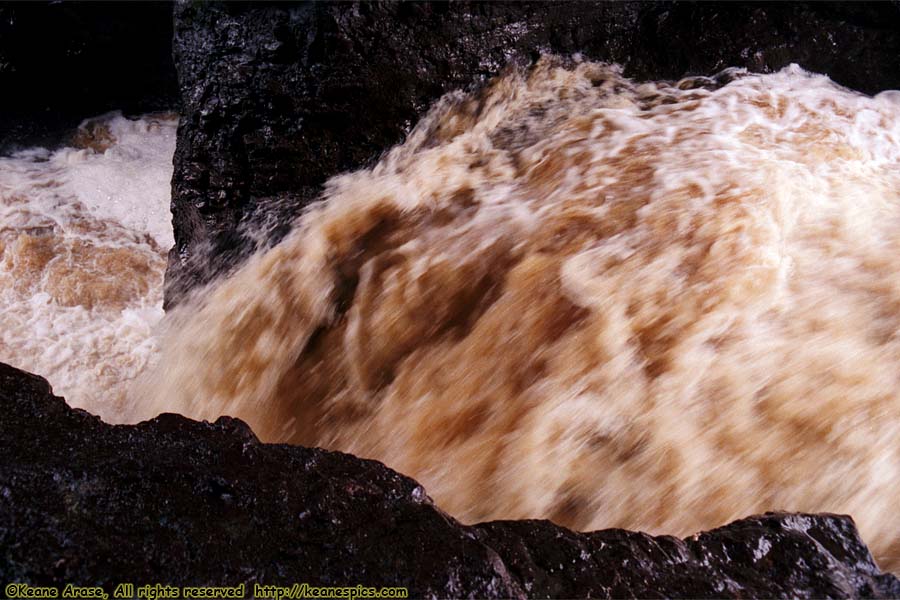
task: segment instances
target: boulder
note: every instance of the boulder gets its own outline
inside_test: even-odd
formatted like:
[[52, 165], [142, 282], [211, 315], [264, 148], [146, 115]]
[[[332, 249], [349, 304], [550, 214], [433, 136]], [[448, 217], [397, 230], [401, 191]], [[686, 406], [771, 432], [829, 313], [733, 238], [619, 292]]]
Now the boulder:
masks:
[[578, 534], [545, 521], [502, 521], [465, 526], [440, 510], [417, 483], [377, 462], [313, 448], [260, 443], [245, 423], [225, 417], [208, 424], [168, 413], [138, 425], [110, 425], [54, 396], [46, 380], [0, 363], [0, 582], [50, 586], [67, 584], [102, 586], [111, 596], [119, 583], [180, 586], [245, 584], [248, 596], [256, 585], [403, 586], [412, 597], [716, 597], [848, 597], [900, 598], [900, 579], [879, 570], [848, 516], [774, 513], [751, 517], [684, 540], [616, 529]]
[[829, 74], [835, 81], [867, 93], [900, 87], [900, 3], [488, 2], [199, 3], [182, 0], [175, 8], [174, 47], [182, 111], [175, 161], [172, 206], [176, 245], [170, 255], [165, 303], [171, 307], [187, 291], [236, 266], [254, 247], [274, 243], [289, 229], [292, 218], [320, 192], [323, 182], [334, 174], [367, 166], [406, 134], [432, 102], [448, 91], [479, 85], [509, 63], [529, 64], [544, 51], [621, 63], [627, 75], [640, 79], [673, 79], [692, 74], [712, 74], [731, 65], [767, 73], [795, 62], [808, 69]]

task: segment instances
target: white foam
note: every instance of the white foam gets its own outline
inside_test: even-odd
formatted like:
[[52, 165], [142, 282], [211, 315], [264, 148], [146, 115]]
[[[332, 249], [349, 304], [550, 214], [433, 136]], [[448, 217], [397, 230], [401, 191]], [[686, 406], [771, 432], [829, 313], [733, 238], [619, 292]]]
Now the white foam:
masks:
[[101, 154], [83, 150], [65, 149], [54, 154], [50, 161], [66, 164], [66, 180], [68, 189], [98, 218], [114, 220], [132, 231], [150, 233], [161, 247], [170, 248], [174, 243], [169, 205], [169, 190], [172, 174], [172, 156], [174, 152], [177, 120], [147, 118], [131, 120], [118, 115], [109, 121], [108, 126], [117, 143]]

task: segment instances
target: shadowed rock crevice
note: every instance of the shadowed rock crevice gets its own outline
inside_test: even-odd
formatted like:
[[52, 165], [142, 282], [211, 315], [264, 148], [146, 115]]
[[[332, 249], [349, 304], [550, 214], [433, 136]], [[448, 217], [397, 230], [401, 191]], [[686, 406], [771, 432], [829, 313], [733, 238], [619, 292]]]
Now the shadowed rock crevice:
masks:
[[900, 579], [879, 571], [848, 516], [775, 514], [753, 517], [683, 540], [620, 530], [575, 533], [545, 521], [499, 521], [466, 527], [439, 510], [416, 482], [377, 463], [344, 454], [295, 446], [262, 444], [242, 421], [224, 417], [211, 424], [170, 414], [133, 426], [110, 426], [84, 411], [69, 408], [43, 379], [0, 363], [0, 561], [0, 581], [59, 586], [60, 582], [102, 586], [111, 594], [116, 584], [127, 581], [185, 585], [281, 584], [406, 586], [411, 597], [868, 597], [900, 597]]

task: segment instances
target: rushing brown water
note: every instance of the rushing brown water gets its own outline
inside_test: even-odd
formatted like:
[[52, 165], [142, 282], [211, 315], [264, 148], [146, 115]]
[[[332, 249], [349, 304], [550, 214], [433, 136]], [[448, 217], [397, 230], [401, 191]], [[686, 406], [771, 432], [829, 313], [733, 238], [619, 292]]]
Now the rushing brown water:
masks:
[[75, 146], [51, 152], [38, 148], [0, 159], [0, 361], [41, 374], [74, 406], [84, 407], [112, 419], [117, 419], [130, 382], [158, 352], [152, 328], [162, 317], [162, 287], [166, 255], [173, 242], [170, 211], [168, 205], [176, 122], [172, 115], [156, 115], [133, 121], [114, 114], [85, 122], [74, 139]]
[[301, 217], [290, 237], [172, 316], [161, 364], [139, 396], [141, 415], [173, 410], [209, 420], [225, 413], [247, 420], [263, 439], [322, 446], [380, 460], [422, 482], [441, 506], [465, 521], [543, 516], [578, 530], [617, 526], [683, 535], [766, 509], [851, 513], [882, 563], [896, 564], [900, 548], [900, 334], [900, 102], [895, 92], [865, 98], [794, 67], [768, 76], [739, 76], [725, 86], [703, 78], [671, 84], [634, 84], [607, 66], [545, 60], [530, 73], [510, 72], [477, 96], [452, 95], [438, 104], [407, 139], [372, 169], [333, 179], [322, 202]]
[[[452, 94], [437, 104], [405, 141], [371, 169], [332, 179], [322, 200], [300, 217], [292, 235], [166, 317], [159, 361], [133, 390], [131, 408], [100, 412], [114, 420], [138, 420], [167, 410], [209, 420], [226, 413], [247, 420], [262, 439], [316, 445], [375, 458], [421, 481], [440, 505], [462, 521], [541, 516], [580, 530], [616, 526], [684, 536], [765, 509], [851, 513], [883, 567], [900, 567], [900, 261], [900, 93], [864, 97], [794, 67], [778, 73], [636, 85], [608, 66], [546, 59], [530, 72], [510, 71], [476, 95]], [[150, 245], [136, 269], [158, 268]]]

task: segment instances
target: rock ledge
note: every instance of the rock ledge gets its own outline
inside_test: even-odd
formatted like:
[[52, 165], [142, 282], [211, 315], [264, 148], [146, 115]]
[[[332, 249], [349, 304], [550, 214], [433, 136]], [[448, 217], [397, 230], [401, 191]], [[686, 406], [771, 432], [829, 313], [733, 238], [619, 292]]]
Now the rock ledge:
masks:
[[84, 411], [68, 407], [43, 379], [0, 363], [0, 583], [100, 585], [110, 594], [119, 582], [189, 585], [287, 584], [407, 586], [411, 597], [877, 597], [900, 597], [900, 579], [879, 570], [848, 516], [774, 513], [751, 517], [684, 540], [619, 530], [575, 533], [545, 521], [499, 521], [464, 527], [434, 505], [420, 485], [376, 462], [318, 449], [260, 443], [244, 422], [224, 417], [211, 424], [169, 414], [134, 426], [113, 426]]

